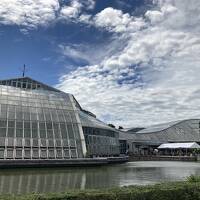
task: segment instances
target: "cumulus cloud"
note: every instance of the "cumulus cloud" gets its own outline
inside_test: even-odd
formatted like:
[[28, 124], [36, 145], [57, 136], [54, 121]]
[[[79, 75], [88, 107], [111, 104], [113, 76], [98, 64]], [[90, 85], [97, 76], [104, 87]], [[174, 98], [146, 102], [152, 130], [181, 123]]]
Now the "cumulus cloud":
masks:
[[68, 74], [61, 76], [58, 88], [74, 94], [83, 107], [92, 111], [103, 120], [119, 125], [123, 125], [127, 127], [134, 126], [145, 126], [157, 123], [186, 118], [194, 118], [200, 116], [200, 100], [198, 94], [200, 90], [200, 81], [199, 77], [200, 69], [200, 61], [199, 57], [200, 49], [200, 40], [198, 32], [200, 25], [200, 0], [194, 0], [190, 1], [184, 0], [154, 0], [154, 8], [146, 12], [144, 16], [139, 18], [112, 8], [107, 8], [103, 10], [94, 17], [92, 22], [94, 26], [99, 27], [118, 35], [115, 39], [116, 43], [118, 40], [122, 46], [120, 50], [104, 57], [101, 62], [80, 68]]
[[82, 5], [79, 1], [75, 0], [73, 0], [69, 6], [64, 6], [61, 8], [60, 15], [59, 17], [63, 19], [74, 19], [72, 18], [76, 19], [79, 15], [82, 7]]
[[84, 6], [86, 10], [90, 10], [95, 8], [95, 3], [96, 5], [95, 0], [84, 0], [86, 1], [82, 1], [82, 3]]
[[[63, 3], [61, 5], [60, 0], [0, 0], [0, 24], [9, 25], [17, 25], [22, 27], [21, 29], [23, 33], [27, 33], [29, 29], [34, 29], [40, 26], [47, 26], [50, 24], [63, 20], [67, 21], [71, 20], [78, 21], [82, 21], [86, 20], [87, 13], [82, 13], [84, 9], [85, 11], [93, 9], [95, 5], [95, 0], [87, 0], [83, 1], [79, 0], [71, 0], [67, 2], [69, 4]], [[79, 19], [80, 15], [84, 15]]]
[[97, 116], [106, 121], [114, 124], [127, 126], [141, 126], [185, 118], [196, 117], [200, 117], [200, 99], [199, 101], [200, 81], [199, 77], [200, 69], [200, 61], [199, 57], [200, 49], [200, 40], [199, 36], [200, 26], [200, 0], [153, 0], [154, 4], [143, 16], [139, 17], [129, 13], [124, 13], [120, 10], [109, 7], [102, 10], [93, 17], [88, 11], [95, 8], [95, 0], [71, 0], [62, 5], [59, 0], [0, 0], [0, 24], [20, 26], [21, 31], [26, 34], [32, 29], [62, 20], [65, 22], [80, 22], [97, 28], [103, 31], [107, 31], [113, 34], [112, 40], [106, 41], [102, 44], [98, 46], [85, 45], [81, 44], [63, 44], [59, 46], [65, 56], [75, 59], [87, 60], [88, 66], [82, 67], [62, 76], [57, 87], [67, 92], [73, 93], [83, 107], [97, 114]]
[[90, 23], [89, 19], [90, 17], [90, 15], [89, 15], [83, 11], [87, 11], [93, 9], [94, 9], [95, 5], [95, 1], [93, 0], [87, 0], [83, 1], [77, 0], [71, 0], [70, 4], [62, 7], [59, 15], [59, 19], [70, 20], [72, 20], [76, 22]]
[[106, 28], [107, 30], [117, 32], [126, 32], [127, 30], [132, 31], [137, 30], [141, 28], [145, 25], [143, 20], [139, 18], [135, 18], [127, 13], [125, 14], [120, 10], [113, 9], [112, 7], [108, 7], [103, 10], [95, 16], [94, 21], [95, 26], [102, 28]]
[[0, 3], [0, 24], [11, 25], [18, 25], [27, 27], [31, 28], [35, 28], [39, 26], [40, 25], [46, 25], [55, 20], [56, 16], [55, 12], [57, 12], [59, 8], [59, 4], [58, 0], [1, 0]]

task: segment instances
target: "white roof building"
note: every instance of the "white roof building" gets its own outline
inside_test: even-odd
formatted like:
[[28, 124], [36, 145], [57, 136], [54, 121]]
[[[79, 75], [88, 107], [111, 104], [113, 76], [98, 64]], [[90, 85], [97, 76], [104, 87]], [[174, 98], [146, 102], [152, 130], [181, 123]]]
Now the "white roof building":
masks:
[[199, 146], [196, 142], [192, 142], [188, 143], [168, 143], [162, 144], [157, 148], [160, 149], [198, 149], [200, 148], [200, 144]]

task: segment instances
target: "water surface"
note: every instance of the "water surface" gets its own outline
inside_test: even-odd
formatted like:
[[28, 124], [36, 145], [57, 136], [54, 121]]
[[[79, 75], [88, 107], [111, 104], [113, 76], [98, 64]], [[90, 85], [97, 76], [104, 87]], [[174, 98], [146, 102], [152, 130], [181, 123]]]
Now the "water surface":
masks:
[[169, 181], [184, 180], [188, 176], [192, 174], [200, 175], [200, 163], [196, 162], [179, 162], [157, 161], [146, 161], [142, 162], [131, 162], [123, 164], [119, 164], [108, 166], [95, 167], [73, 168], [49, 168], [15, 169], [0, 169], [0, 193], [15, 193], [22, 194], [36, 192], [42, 193], [49, 192], [62, 192], [68, 189], [77, 189], [100, 188], [106, 188], [118, 186], [131, 185], [139, 185], [152, 184], [160, 182]]

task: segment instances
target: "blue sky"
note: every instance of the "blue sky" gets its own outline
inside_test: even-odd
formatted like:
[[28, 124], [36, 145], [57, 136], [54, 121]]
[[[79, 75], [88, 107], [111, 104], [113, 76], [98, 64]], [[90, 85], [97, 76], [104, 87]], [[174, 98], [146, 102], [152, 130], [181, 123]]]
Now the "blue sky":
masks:
[[50, 0], [0, 0], [0, 79], [16, 77], [21, 76], [23, 64], [27, 64], [27, 71], [26, 75], [73, 94], [84, 108], [94, 112], [101, 119], [107, 122], [127, 127], [140, 126], [147, 126], [151, 124], [181, 119], [199, 117], [200, 104], [199, 99], [200, 83], [199, 79], [200, 67], [199, 55], [200, 51], [200, 39], [199, 35], [200, 27], [200, 0], [194, 0], [141, 0]]
[[[6, 25], [1, 23], [0, 28], [0, 41], [1, 47], [0, 52], [0, 65], [1, 71], [0, 78], [3, 79], [9, 77], [21, 76], [21, 72], [24, 62], [27, 66], [27, 75], [35, 78], [36, 79], [43, 80], [49, 84], [53, 85], [57, 83], [60, 76], [63, 72], [67, 73], [78, 66], [83, 66], [89, 63], [82, 59], [74, 59], [69, 56], [63, 57], [58, 47], [59, 44], [70, 45], [98, 45], [110, 38], [111, 34], [106, 31], [84, 24], [75, 22], [74, 23], [69, 21], [66, 23], [61, 20], [45, 26], [37, 27], [31, 30], [27, 30], [25, 26], [21, 25], [11, 24]], [[126, 12], [132, 12], [135, 10], [144, 6], [144, 1], [138, 0], [130, 0], [125, 3], [122, 1], [97, 0], [95, 4], [94, 8], [90, 10], [86, 10], [88, 14], [94, 15], [107, 7], [112, 7], [117, 9], [121, 9]], [[70, 0], [60, 1], [60, 6], [70, 5]], [[28, 33], [24, 33], [22, 29], [26, 29]]]

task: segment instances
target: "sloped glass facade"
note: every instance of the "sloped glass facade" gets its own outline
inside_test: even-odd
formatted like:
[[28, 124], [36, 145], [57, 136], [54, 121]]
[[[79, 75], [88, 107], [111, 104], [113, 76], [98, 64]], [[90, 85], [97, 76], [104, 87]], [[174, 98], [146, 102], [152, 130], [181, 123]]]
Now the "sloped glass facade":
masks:
[[[0, 159], [59, 159], [82, 158], [86, 156], [86, 151], [88, 151], [88, 155], [116, 155], [118, 151], [118, 134], [113, 130], [109, 130], [106, 125], [99, 121], [93, 117], [88, 116], [88, 120], [94, 125], [83, 123], [85, 122], [80, 119], [81, 107], [71, 94], [65, 93], [44, 84], [28, 78], [20, 78], [18, 79], [4, 80], [0, 82]], [[102, 149], [101, 143], [106, 145], [102, 153]], [[107, 132], [113, 135], [104, 135]]]
[[[32, 82], [28, 79], [22, 79], [13, 81], [19, 87], [3, 85], [0, 85], [0, 158], [3, 159], [52, 159], [75, 158], [83, 158], [82, 143], [80, 136], [80, 122], [78, 123], [76, 111], [73, 106], [73, 101], [71, 101], [71, 95], [60, 92], [57, 92], [53, 89], [46, 87], [43, 90], [43, 85]], [[30, 87], [26, 86], [30, 85]]]

